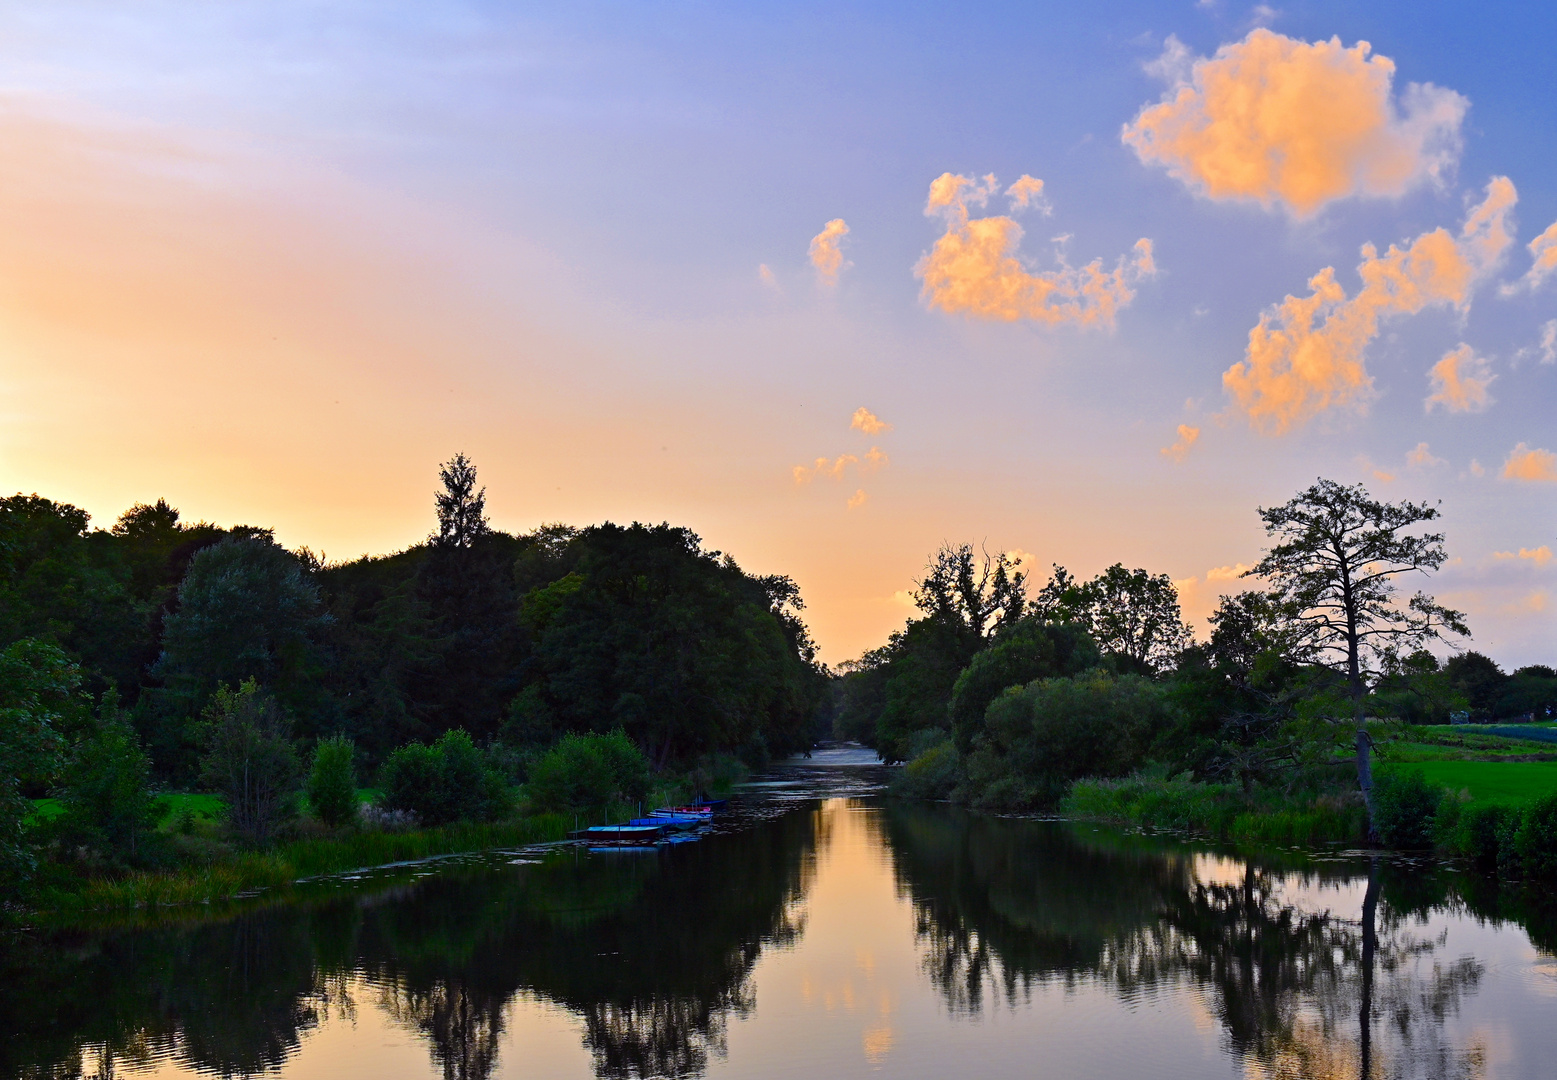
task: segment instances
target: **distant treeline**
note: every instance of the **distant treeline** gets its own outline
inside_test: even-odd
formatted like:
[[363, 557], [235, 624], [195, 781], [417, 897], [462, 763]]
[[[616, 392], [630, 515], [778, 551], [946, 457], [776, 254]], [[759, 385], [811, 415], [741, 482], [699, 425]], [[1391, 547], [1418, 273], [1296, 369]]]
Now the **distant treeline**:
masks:
[[56, 646], [82, 670], [83, 688], [95, 699], [111, 689], [149, 751], [155, 774], [166, 784], [189, 785], [199, 773], [203, 715], [217, 690], [253, 681], [286, 710], [295, 739], [345, 735], [370, 766], [399, 746], [461, 728], [480, 744], [544, 750], [566, 733], [625, 731], [657, 767], [674, 767], [715, 752], [758, 758], [807, 747], [830, 727], [828, 683], [802, 620], [799, 590], [788, 577], [748, 575], [730, 556], [705, 549], [691, 530], [667, 525], [547, 526], [516, 536], [489, 527], [473, 464], [460, 455], [443, 467], [430, 539], [394, 554], [335, 564], [279, 545], [271, 528], [187, 523], [166, 501], [134, 505], [107, 529], [91, 529], [86, 511], [33, 494], [0, 499], [0, 650], [25, 638]]

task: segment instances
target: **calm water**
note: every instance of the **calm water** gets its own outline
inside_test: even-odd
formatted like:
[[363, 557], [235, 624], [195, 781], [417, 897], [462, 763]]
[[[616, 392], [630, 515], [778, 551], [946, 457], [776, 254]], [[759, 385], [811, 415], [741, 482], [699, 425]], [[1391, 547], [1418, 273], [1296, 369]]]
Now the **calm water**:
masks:
[[872, 793], [880, 773], [822, 754], [807, 768], [782, 771], [751, 790], [717, 836], [657, 854], [492, 855], [308, 885], [288, 897], [172, 923], [16, 939], [0, 945], [0, 1076], [280, 1075], [288, 1078], [509, 1077], [957, 1077], [1517, 1077], [1557, 1076], [1557, 910], [1445, 869], [1355, 858], [1249, 863], [1203, 848], [1099, 829], [964, 815], [945, 808], [894, 804]]

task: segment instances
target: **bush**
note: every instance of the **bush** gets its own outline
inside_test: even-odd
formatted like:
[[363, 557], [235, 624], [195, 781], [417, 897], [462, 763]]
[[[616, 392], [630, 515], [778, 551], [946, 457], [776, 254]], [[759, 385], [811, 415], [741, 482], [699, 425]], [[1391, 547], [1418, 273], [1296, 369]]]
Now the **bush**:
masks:
[[941, 740], [913, 757], [894, 779], [891, 786], [892, 793], [903, 797], [921, 799], [946, 799], [951, 797], [960, 777], [960, 756], [952, 740]]
[[111, 858], [135, 861], [157, 817], [157, 804], [150, 790], [150, 761], [132, 727], [118, 707], [117, 693], [111, 690], [105, 694], [98, 720], [73, 747], [64, 771], [59, 796], [66, 809], [59, 826], [75, 842], [85, 844]]
[[1434, 820], [1445, 794], [1441, 790], [1429, 785], [1420, 769], [1407, 772], [1383, 772], [1376, 779], [1373, 791], [1373, 805], [1376, 830], [1383, 842], [1392, 848], [1409, 849], [1433, 847]]
[[493, 820], [505, 815], [511, 804], [507, 782], [502, 772], [490, 765], [465, 731], [457, 729], [445, 733], [433, 746], [413, 742], [391, 752], [380, 772], [381, 806], [384, 810], [413, 812], [423, 824], [438, 825], [461, 820]]
[[559, 811], [603, 808], [615, 804], [630, 804], [642, 799], [649, 788], [649, 764], [641, 751], [622, 730], [605, 735], [587, 734], [567, 734], [532, 766], [527, 792], [532, 805], [539, 810]]
[[1523, 877], [1547, 880], [1557, 877], [1557, 793], [1541, 799], [1526, 807], [1517, 825], [1512, 831], [1512, 845]]
[[242, 841], [261, 846], [273, 836], [276, 829], [295, 812], [295, 798], [300, 785], [300, 765], [288, 736], [290, 725], [276, 702], [249, 679], [235, 691], [222, 684], [213, 694], [202, 715], [205, 750], [201, 771], [202, 781], [227, 801], [229, 826]]
[[1460, 811], [1448, 845], [1454, 851], [1488, 865], [1495, 865], [1498, 859], [1501, 835], [1506, 831], [1509, 820], [1513, 813], [1509, 807], [1498, 805], [1473, 805]]
[[318, 740], [307, 785], [307, 793], [314, 815], [325, 824], [334, 827], [355, 822], [357, 815], [356, 780], [354, 761], [355, 749], [351, 740], [339, 736], [332, 738]]
[[990, 807], [1017, 809], [1058, 804], [1072, 781], [1080, 777], [1103, 778], [1126, 775], [1140, 765], [1154, 733], [1166, 726], [1169, 714], [1160, 689], [1140, 676], [1115, 677], [1101, 670], [1072, 678], [1055, 678], [1009, 689], [991, 704], [985, 718], [985, 738], [968, 758], [968, 785], [975, 802]]

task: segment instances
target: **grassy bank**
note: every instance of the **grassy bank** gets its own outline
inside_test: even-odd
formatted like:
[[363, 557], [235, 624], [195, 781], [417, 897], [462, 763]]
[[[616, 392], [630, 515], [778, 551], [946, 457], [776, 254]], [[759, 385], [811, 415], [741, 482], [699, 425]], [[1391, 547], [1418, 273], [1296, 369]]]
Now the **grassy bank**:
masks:
[[1360, 797], [1350, 793], [1292, 795], [1263, 789], [1247, 794], [1237, 785], [1207, 783], [1145, 775], [1113, 780], [1084, 780], [1074, 783], [1059, 808], [1065, 817], [1155, 828], [1222, 840], [1254, 844], [1286, 846], [1360, 842], [1366, 835], [1366, 813]]
[[1383, 767], [1385, 771], [1419, 771], [1431, 785], [1466, 795], [1464, 801], [1476, 804], [1521, 806], [1557, 792], [1557, 762], [1522, 762], [1471, 760], [1427, 760], [1413, 763], [1392, 763]]
[[352, 830], [333, 837], [295, 840], [261, 851], [241, 852], [212, 847], [203, 861], [166, 871], [137, 871], [110, 877], [90, 877], [67, 883], [51, 882], [38, 898], [37, 909], [51, 916], [210, 902], [262, 889], [284, 886], [305, 878], [444, 855], [560, 840], [572, 825], [572, 818], [550, 813], [502, 823], [462, 823], [442, 828], [395, 833]]

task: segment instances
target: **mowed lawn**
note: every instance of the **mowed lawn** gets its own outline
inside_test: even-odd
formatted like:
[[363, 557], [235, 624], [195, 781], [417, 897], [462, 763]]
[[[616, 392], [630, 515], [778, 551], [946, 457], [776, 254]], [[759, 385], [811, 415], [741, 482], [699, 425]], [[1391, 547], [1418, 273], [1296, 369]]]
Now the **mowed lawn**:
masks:
[[1557, 792], [1557, 762], [1518, 762], [1435, 760], [1386, 766], [1393, 771], [1420, 770], [1429, 783], [1455, 791], [1468, 790], [1473, 802], [1487, 804], [1520, 805]]

